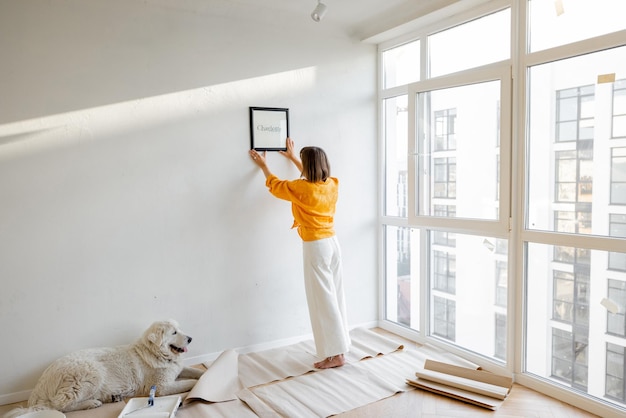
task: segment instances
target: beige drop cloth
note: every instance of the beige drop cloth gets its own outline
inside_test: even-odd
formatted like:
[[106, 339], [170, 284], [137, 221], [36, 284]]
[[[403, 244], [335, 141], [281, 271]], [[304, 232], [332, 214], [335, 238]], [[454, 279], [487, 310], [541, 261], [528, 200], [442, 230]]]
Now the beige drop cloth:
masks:
[[[247, 388], [295, 376], [299, 376], [314, 370], [313, 364], [320, 360], [315, 354], [315, 346], [313, 340], [308, 340], [296, 344], [262, 351], [257, 353], [241, 354], [239, 358], [239, 377], [243, 385]], [[354, 328], [350, 333], [352, 344], [349, 352], [345, 356], [348, 363], [358, 362], [362, 359], [390, 353], [403, 348], [403, 345], [384, 336], [364, 328]]]
[[431, 347], [425, 347], [413, 350], [403, 350], [349, 364], [341, 368], [324, 370], [244, 390], [238, 393], [239, 398], [243, 401], [261, 417], [327, 417], [351, 410], [414, 388], [406, 383], [406, 378], [412, 378], [416, 370], [423, 367], [427, 358], [447, 361], [462, 366], [476, 368], [476, 365], [449, 354], [443, 354]]
[[[449, 362], [468, 367], [476, 366], [457, 357], [427, 346], [411, 350], [403, 350], [402, 344], [367, 329], [357, 328], [350, 332], [352, 343], [351, 351], [345, 356], [348, 364], [340, 368], [314, 371], [313, 363], [319, 360], [314, 354], [315, 350], [313, 340], [255, 353], [239, 354], [234, 350], [226, 350], [213, 362], [205, 363], [207, 370], [191, 392], [181, 395], [185, 399], [176, 414], [176, 418], [233, 417], [243, 418], [288, 416], [317, 417], [338, 414], [414, 388], [406, 384], [406, 379], [414, 377], [415, 370], [422, 367], [427, 358]], [[117, 418], [126, 403], [120, 402], [113, 404], [106, 404], [97, 409], [67, 413], [67, 418]]]

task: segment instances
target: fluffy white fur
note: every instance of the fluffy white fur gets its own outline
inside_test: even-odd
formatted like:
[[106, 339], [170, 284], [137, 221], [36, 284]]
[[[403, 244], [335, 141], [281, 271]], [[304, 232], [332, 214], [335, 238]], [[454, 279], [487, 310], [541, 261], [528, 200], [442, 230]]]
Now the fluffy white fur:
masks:
[[65, 412], [95, 408], [105, 403], [113, 402], [136, 396], [148, 396], [152, 384], [157, 386], [157, 396], [162, 396], [186, 392], [192, 389], [204, 371], [196, 368], [183, 367], [179, 360], [181, 354], [187, 351], [187, 347], [192, 339], [180, 330], [175, 320], [154, 322], [135, 343], [129, 345], [107, 348], [94, 348], [77, 351], [55, 361], [44, 371], [29, 398], [27, 408], [17, 408], [5, 414], [5, 418], [13, 418], [26, 413], [38, 410], [53, 409]]

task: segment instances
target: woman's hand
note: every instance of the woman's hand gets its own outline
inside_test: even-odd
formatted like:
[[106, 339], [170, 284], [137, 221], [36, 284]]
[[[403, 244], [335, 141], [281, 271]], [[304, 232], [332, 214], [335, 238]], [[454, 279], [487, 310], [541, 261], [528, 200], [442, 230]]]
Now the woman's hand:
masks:
[[294, 141], [289, 137], [287, 137], [286, 141], [286, 145], [287, 151], [279, 151], [279, 153], [287, 158], [293, 162], [300, 172], [302, 172], [302, 163], [299, 156], [296, 152], [294, 146]]
[[299, 160], [299, 156], [296, 153], [294, 147], [294, 142], [290, 137], [286, 137], [286, 146], [287, 150], [285, 151], [279, 151], [280, 154], [284, 156], [293, 161], [295, 161]]
[[271, 174], [272, 174], [268, 167], [267, 168], [266, 159], [266, 151], [265, 151], [261, 154], [256, 151], [257, 150], [252, 149], [250, 151], [249, 149], [249, 154], [253, 162], [259, 167], [260, 167], [264, 174], [267, 179]]
[[263, 154], [261, 154], [252, 148], [249, 152], [249, 154], [254, 163], [258, 165], [258, 166], [262, 168], [267, 165], [266, 164], [266, 151], [263, 151]]

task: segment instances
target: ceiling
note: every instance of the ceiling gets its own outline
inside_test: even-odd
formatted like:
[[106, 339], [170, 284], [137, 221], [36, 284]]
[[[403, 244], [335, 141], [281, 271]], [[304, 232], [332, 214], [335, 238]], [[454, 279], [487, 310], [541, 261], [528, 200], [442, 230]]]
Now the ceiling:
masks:
[[[361, 38], [365, 38], [423, 16], [441, 8], [457, 2], [459, 0], [321, 0], [329, 7], [323, 21], [318, 24], [338, 25], [347, 33]], [[265, 3], [286, 3], [297, 12], [310, 14], [317, 4], [317, 0], [270, 0]], [[253, 2], [256, 0], [243, 0]]]
[[267, 20], [278, 16], [282, 22], [287, 19], [297, 26], [304, 23], [318, 25], [339, 31], [349, 36], [361, 39], [366, 39], [388, 30], [419, 18], [444, 7], [462, 3], [467, 4], [477, 0], [321, 0], [328, 7], [327, 12], [323, 20], [316, 24], [309, 16], [317, 4], [317, 0], [135, 0], [145, 3], [157, 5], [165, 8], [173, 8], [231, 18], [244, 19]]

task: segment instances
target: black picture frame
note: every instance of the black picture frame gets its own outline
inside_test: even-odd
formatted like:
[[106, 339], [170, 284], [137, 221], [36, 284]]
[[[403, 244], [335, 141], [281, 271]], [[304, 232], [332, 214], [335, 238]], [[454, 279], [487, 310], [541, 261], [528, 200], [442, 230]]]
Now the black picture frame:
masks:
[[286, 151], [286, 138], [289, 137], [289, 108], [265, 107], [249, 107], [250, 131], [251, 148], [260, 151]]

